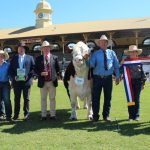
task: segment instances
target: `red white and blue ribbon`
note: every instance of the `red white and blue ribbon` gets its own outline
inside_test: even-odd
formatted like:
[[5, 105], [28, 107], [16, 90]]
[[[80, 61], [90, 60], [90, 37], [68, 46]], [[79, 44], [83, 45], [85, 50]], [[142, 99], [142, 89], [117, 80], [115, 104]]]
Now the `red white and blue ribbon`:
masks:
[[141, 64], [143, 65], [143, 69], [145, 68], [144, 72], [145, 70], [145, 72], [149, 72], [150, 75], [150, 57], [144, 57], [142, 58], [133, 58], [125, 59], [123, 65], [123, 69], [124, 81], [124, 85], [127, 99], [128, 105], [129, 106], [135, 105], [134, 98], [134, 93], [132, 87], [131, 78], [130, 74], [129, 65], [138, 64], [136, 65]]

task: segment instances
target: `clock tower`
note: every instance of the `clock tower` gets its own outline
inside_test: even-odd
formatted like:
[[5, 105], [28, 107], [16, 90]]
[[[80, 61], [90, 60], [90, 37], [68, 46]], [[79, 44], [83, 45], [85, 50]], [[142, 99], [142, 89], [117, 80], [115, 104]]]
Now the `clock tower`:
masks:
[[36, 16], [36, 28], [40, 28], [49, 27], [51, 24], [52, 26], [52, 20], [51, 16], [52, 12], [52, 9], [49, 3], [45, 0], [41, 0], [37, 5], [37, 6], [34, 12], [35, 12]]

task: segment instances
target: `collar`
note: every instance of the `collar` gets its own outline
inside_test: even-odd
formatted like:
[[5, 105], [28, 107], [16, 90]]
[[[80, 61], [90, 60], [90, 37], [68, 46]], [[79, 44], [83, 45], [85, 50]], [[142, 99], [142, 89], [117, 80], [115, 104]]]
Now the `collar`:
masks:
[[25, 55], [24, 53], [23, 55], [19, 55], [19, 58], [22, 58], [23, 57], [24, 59]]
[[[49, 59], [50, 57], [50, 52], [47, 56], [48, 56]], [[46, 56], [46, 55], [44, 55], [44, 59]]]
[[8, 63], [4, 60], [2, 63], [1, 65], [0, 63], [0, 67], [1, 66], [6, 63]]

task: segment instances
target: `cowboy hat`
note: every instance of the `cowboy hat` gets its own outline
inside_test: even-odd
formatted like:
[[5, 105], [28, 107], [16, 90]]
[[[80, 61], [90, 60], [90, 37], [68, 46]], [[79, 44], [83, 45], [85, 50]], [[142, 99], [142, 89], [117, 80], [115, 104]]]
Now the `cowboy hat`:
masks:
[[6, 58], [4, 59], [7, 60], [9, 59], [9, 57], [8, 53], [2, 50], [0, 50], [0, 55], [2, 55]]
[[47, 41], [43, 41], [43, 44], [42, 42], [41, 48], [44, 47], [52, 47], [52, 45]]
[[108, 41], [108, 37], [107, 39], [106, 35], [101, 35], [100, 39], [98, 40], [102, 41], [100, 40], [104, 40]]
[[108, 46], [112, 45], [111, 44], [111, 40], [107, 40], [109, 39], [105, 36], [107, 35], [100, 35], [102, 36], [98, 39], [95, 39], [95, 42], [97, 46], [99, 46], [99, 42], [103, 40], [108, 42]]
[[136, 51], [139, 56], [142, 52], [142, 49], [138, 49], [136, 45], [130, 45], [128, 50], [126, 50], [125, 49], [124, 54], [129, 55], [130, 53], [131, 52]]

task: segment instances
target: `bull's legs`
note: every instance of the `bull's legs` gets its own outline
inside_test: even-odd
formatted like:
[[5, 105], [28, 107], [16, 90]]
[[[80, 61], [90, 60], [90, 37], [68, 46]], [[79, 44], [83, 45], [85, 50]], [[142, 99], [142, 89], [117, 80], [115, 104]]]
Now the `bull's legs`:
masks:
[[[85, 97], [83, 100], [83, 109], [87, 109], [88, 107], [87, 103], [87, 99]], [[76, 109], [80, 109], [80, 102], [79, 104], [80, 99], [81, 98], [77, 97]]]
[[79, 97], [77, 97], [76, 105], [76, 109], [80, 109]]
[[71, 114], [70, 119], [73, 120], [77, 120], [77, 114], [76, 110], [77, 98], [76, 96], [71, 95], [71, 106], [72, 110], [71, 108]]
[[83, 101], [83, 109], [88, 109], [87, 99], [86, 97]]
[[87, 119], [91, 120], [93, 117], [92, 105], [91, 96], [87, 97], [87, 106], [88, 104], [87, 113]]

